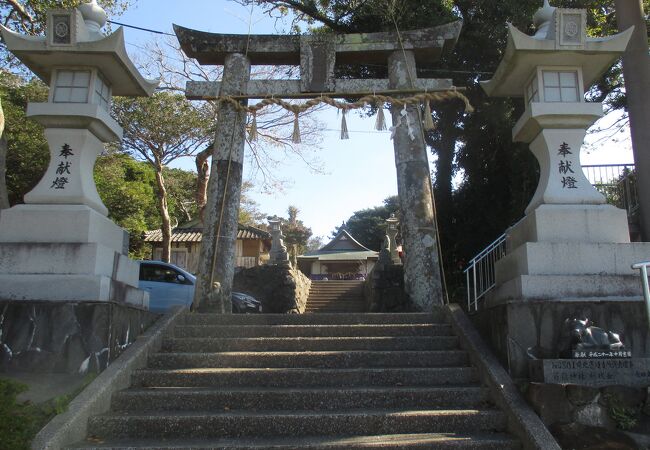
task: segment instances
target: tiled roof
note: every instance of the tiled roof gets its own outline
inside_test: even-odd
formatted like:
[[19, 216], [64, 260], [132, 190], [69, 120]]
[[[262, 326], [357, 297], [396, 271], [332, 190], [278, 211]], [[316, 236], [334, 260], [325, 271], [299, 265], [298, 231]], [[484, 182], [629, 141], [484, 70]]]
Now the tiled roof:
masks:
[[378, 252], [370, 251], [358, 251], [356, 252], [337, 252], [321, 253], [309, 255], [298, 256], [298, 259], [306, 260], [331, 261], [361, 261], [369, 259], [378, 259]]
[[[175, 228], [172, 232], [172, 242], [201, 242], [203, 229], [199, 228]], [[237, 236], [237, 239], [243, 240], [252, 239], [271, 239], [271, 235], [267, 232], [250, 226], [239, 225]], [[162, 230], [154, 230], [145, 233], [145, 242], [162, 242]]]

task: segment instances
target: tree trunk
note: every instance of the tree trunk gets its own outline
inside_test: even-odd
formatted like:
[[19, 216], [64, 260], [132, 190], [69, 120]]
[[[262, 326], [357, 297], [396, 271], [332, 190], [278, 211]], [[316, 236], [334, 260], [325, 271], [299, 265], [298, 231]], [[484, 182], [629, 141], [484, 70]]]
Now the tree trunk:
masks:
[[439, 228], [442, 235], [448, 235], [451, 228], [453, 203], [452, 198], [453, 166], [456, 144], [456, 133], [455, 126], [457, 115], [457, 106], [454, 101], [453, 105], [443, 107], [438, 124], [441, 139], [436, 144], [434, 148], [438, 158], [436, 164], [435, 189]]
[[210, 174], [208, 160], [212, 154], [213, 149], [211, 146], [197, 154], [195, 159], [197, 172], [197, 183], [196, 200], [200, 218], [203, 222], [204, 209], [207, 202], [207, 194], [209, 178]]
[[635, 29], [627, 50], [623, 57], [623, 65], [632, 140], [636, 168], [642, 240], [650, 242], [650, 126], [650, 62], [650, 57], [648, 53], [648, 32], [644, 17], [642, 0], [615, 0], [618, 27], [622, 32], [634, 25]]
[[162, 165], [158, 165], [154, 168], [156, 169], [157, 195], [157, 204], [161, 219], [162, 243], [162, 261], [169, 263], [171, 254], [171, 222], [168, 210], [167, 192], [165, 187], [165, 183], [163, 175], [163, 169]]
[[4, 134], [5, 122], [5, 118], [1, 101], [0, 104], [0, 212], [4, 209], [8, 209], [10, 206], [8, 196], [8, 192], [6, 184], [6, 160], [8, 148], [7, 138]]
[[2, 136], [0, 139], [0, 214], [3, 209], [8, 209], [10, 206], [8, 196], [8, 192], [6, 184], [6, 159], [8, 147], [6, 137]]

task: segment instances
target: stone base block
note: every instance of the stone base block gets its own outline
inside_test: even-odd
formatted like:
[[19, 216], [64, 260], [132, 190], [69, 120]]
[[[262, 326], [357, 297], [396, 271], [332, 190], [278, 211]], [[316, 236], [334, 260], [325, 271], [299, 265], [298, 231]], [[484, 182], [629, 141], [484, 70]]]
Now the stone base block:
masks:
[[94, 302], [112, 302], [132, 305], [147, 310], [149, 306], [149, 294], [143, 291], [114, 280], [109, 277], [100, 275], [77, 275], [43, 274], [32, 275], [26, 274], [0, 274], [0, 300], [13, 301]]
[[87, 206], [81, 205], [18, 205], [4, 211], [0, 217], [0, 243], [97, 243], [123, 254], [128, 254], [128, 233], [110, 220]]
[[642, 288], [639, 276], [629, 275], [520, 275], [502, 284], [486, 295], [486, 304], [492, 306], [511, 301], [550, 300], [562, 301], [585, 300], [640, 300], [642, 296]]
[[634, 263], [647, 260], [650, 253], [650, 243], [604, 244], [557, 242], [530, 242], [522, 245], [498, 261], [495, 266], [497, 286], [520, 275], [632, 275], [636, 273], [631, 267]]
[[31, 274], [54, 275], [95, 275], [108, 277], [116, 281], [135, 288], [138, 286], [139, 270], [139, 264], [126, 256], [102, 245], [94, 244], [18, 244], [0, 243], [0, 274], [5, 275]]
[[610, 205], [551, 205], [545, 204], [538, 207], [518, 223], [507, 231], [507, 241], [508, 251], [515, 249], [527, 242], [576, 242], [599, 243], [630, 243], [630, 238], [626, 211]]
[[631, 350], [633, 358], [650, 358], [650, 330], [644, 301], [640, 300], [632, 301], [625, 298], [612, 298], [608, 300], [536, 300], [522, 301], [518, 299], [492, 306], [488, 305], [471, 316], [472, 321], [505, 366], [515, 378], [528, 378], [530, 362], [536, 360], [532, 357], [554, 359], [560, 358], [560, 347], [564, 332], [564, 323], [567, 318], [588, 317], [596, 326], [619, 334], [627, 350]]

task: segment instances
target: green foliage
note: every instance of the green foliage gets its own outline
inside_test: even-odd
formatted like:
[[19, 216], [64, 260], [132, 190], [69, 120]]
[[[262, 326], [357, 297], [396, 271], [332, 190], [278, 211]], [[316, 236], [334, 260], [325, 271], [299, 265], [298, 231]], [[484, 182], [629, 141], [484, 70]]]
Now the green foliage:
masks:
[[616, 425], [617, 428], [625, 431], [630, 430], [637, 426], [639, 419], [640, 410], [625, 405], [617, 395], [613, 394], [605, 394], [604, 398], [606, 402], [609, 415]]
[[0, 379], [0, 448], [8, 450], [18, 450], [29, 449], [29, 443], [33, 434], [33, 430], [35, 426], [35, 420], [30, 411], [29, 405], [17, 402], [16, 397], [21, 393], [27, 391], [27, 386], [7, 379]]
[[[383, 205], [358, 211], [355, 212], [345, 223], [345, 227], [352, 236], [363, 245], [368, 248], [376, 251], [380, 251], [386, 232], [386, 220], [393, 214], [399, 215], [399, 200], [397, 196], [392, 196], [387, 198], [383, 201]], [[342, 227], [336, 227], [332, 234], [332, 237], [336, 236]]]
[[25, 112], [28, 102], [39, 102], [46, 101], [48, 93], [48, 88], [36, 79], [26, 82], [19, 77], [5, 72], [0, 72], [0, 97], [4, 111], [6, 123], [4, 135], [8, 143], [7, 157], [6, 180], [10, 205], [22, 203], [24, 194], [30, 191], [40, 180], [44, 174], [49, 162], [49, 151], [47, 143], [44, 137], [42, 126], [27, 118]]
[[[185, 203], [180, 194], [187, 185], [188, 180], [165, 166], [182, 157], [191, 156], [207, 143], [211, 134], [210, 128], [214, 122], [213, 111], [205, 104], [198, 107], [181, 95], [168, 92], [159, 92], [148, 98], [119, 98], [114, 101], [112, 111], [117, 121], [124, 128], [123, 150], [138, 159], [148, 162], [155, 171], [157, 204], [163, 238], [163, 248], [162, 259], [168, 262], [170, 257], [172, 218], [169, 212], [184, 211], [183, 218], [190, 216], [189, 205]], [[171, 193], [167, 192], [171, 185]]]
[[109, 217], [119, 225], [129, 231], [130, 237], [129, 253], [131, 257], [139, 259], [148, 254], [142, 236], [145, 231], [158, 228], [160, 224], [156, 209], [154, 189], [154, 172], [150, 165], [136, 160], [125, 154], [112, 154], [99, 157], [95, 166], [94, 175], [99, 195], [109, 211]]
[[27, 390], [28, 386], [9, 379], [0, 378], [0, 450], [29, 450], [32, 439], [53, 417], [66, 411], [70, 402], [89, 384], [94, 380], [97, 374], [89, 374], [75, 391], [67, 395], [59, 396], [41, 404], [33, 404], [29, 402], [17, 402], [17, 396]]

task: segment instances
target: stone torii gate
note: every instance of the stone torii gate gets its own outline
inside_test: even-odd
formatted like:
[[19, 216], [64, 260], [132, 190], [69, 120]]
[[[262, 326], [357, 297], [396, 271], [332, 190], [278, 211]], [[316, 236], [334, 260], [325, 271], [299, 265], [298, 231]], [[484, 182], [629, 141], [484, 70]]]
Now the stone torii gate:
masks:
[[[326, 95], [332, 98], [350, 98], [373, 94], [394, 95], [416, 92], [448, 91], [454, 88], [450, 79], [417, 79], [416, 66], [429, 67], [455, 46], [461, 30], [461, 21], [437, 27], [398, 33], [338, 34], [312, 36], [252, 35], [230, 35], [201, 32], [174, 25], [175, 32], [185, 54], [203, 65], [224, 65], [223, 78], [220, 82], [187, 82], [186, 97], [195, 100], [217, 100], [231, 96], [246, 106], [249, 98], [302, 98]], [[204, 232], [194, 304], [197, 310], [227, 313], [231, 311], [229, 301], [234, 273], [235, 247], [245, 145], [246, 114], [230, 102], [221, 101], [219, 107], [208, 202], [204, 214]], [[419, 105], [409, 105], [405, 108], [391, 105], [393, 124], [408, 123], [410, 127], [397, 125], [394, 132], [394, 145], [402, 223], [403, 246], [405, 251], [405, 285], [415, 310], [428, 311], [435, 305], [443, 303], [437, 236], [431, 179]], [[379, 64], [388, 66], [389, 79], [336, 79], [334, 73], [337, 64]], [[287, 65], [300, 66], [301, 80], [250, 80], [251, 65]], [[213, 293], [213, 282], [220, 283], [219, 296]]]

